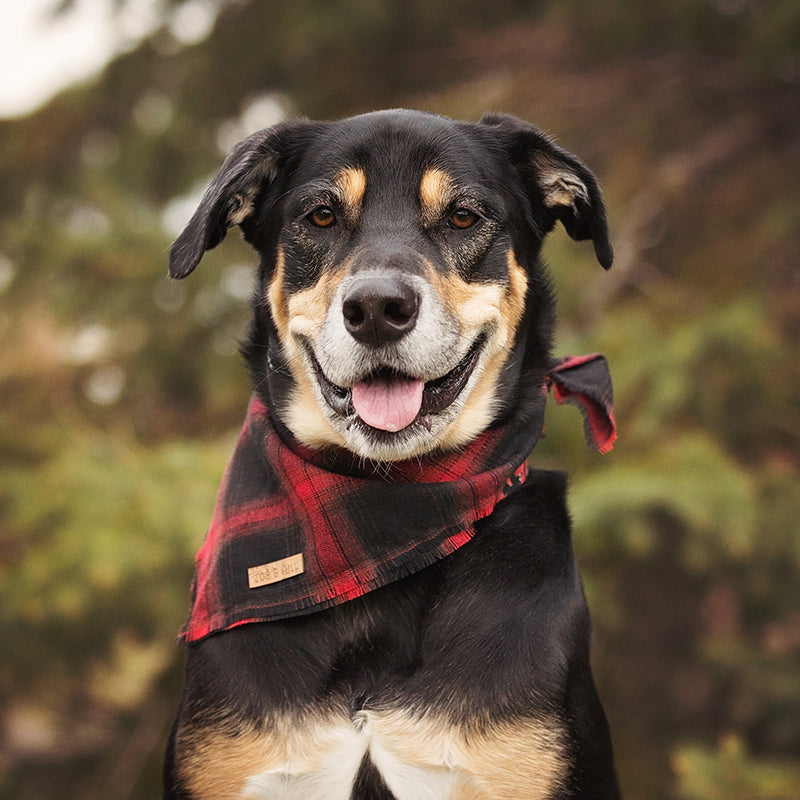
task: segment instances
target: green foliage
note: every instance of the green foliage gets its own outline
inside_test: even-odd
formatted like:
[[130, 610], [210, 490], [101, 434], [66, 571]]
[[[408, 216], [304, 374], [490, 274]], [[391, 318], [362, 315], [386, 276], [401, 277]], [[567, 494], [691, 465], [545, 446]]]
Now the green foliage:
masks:
[[[623, 435], [612, 464], [576, 484], [572, 500], [578, 530], [592, 531], [584, 545], [591, 551], [597, 544], [600, 531], [617, 540], [617, 547], [645, 553], [653, 541], [646, 519], [656, 509], [665, 509], [694, 535], [684, 543], [684, 566], [695, 569], [714, 562], [721, 551], [737, 560], [750, 558], [760, 546], [773, 503], [760, 496], [770, 493], [770, 484], [747, 464], [785, 440], [785, 427], [793, 423], [794, 412], [785, 387], [797, 383], [795, 363], [768, 322], [759, 303], [746, 299], [689, 317], [673, 314], [667, 323], [655, 321], [642, 307], [617, 309], [600, 327], [599, 344], [613, 362]], [[770, 376], [782, 371], [787, 382], [773, 381]], [[641, 349], [631, 349], [631, 340], [641, 344]]]
[[737, 560], [749, 558], [757, 547], [760, 531], [756, 526], [756, 488], [752, 477], [740, 467], [706, 433], [688, 433], [662, 445], [654, 445], [654, 449], [634, 452], [628, 460], [624, 454], [606, 469], [581, 480], [574, 488], [571, 505], [582, 552], [591, 554], [601, 547], [641, 556], [651, 553], [655, 547], [659, 527], [653, 520], [654, 512], [661, 510], [668, 512], [678, 527], [692, 530], [693, 535], [683, 542], [683, 562], [687, 569], [698, 570], [716, 562], [721, 552]]
[[752, 758], [739, 737], [729, 735], [724, 738], [715, 751], [706, 747], [690, 746], [682, 747], [675, 756], [675, 768], [679, 781], [679, 797], [689, 800], [778, 800], [800, 796], [800, 772], [791, 764]]
[[624, 49], [650, 47], [664, 48], [679, 45], [701, 46], [718, 54], [739, 55], [758, 71], [797, 74], [800, 45], [800, 11], [793, 0], [772, 0], [765, 2], [750, 0], [720, 0], [716, 2], [700, 2], [696, 0], [655, 0], [646, 4], [631, 0], [609, 0], [603, 3], [587, 3], [580, 0], [554, 3], [552, 8], [560, 15], [567, 15], [580, 31], [582, 40], [597, 52], [608, 53]]
[[15, 558], [0, 564], [0, 619], [7, 636], [0, 688], [5, 693], [24, 690], [14, 685], [10, 665], [26, 676], [24, 691], [31, 697], [49, 693], [55, 679], [80, 680], [100, 660], [111, 656], [119, 635], [140, 642], [173, 644], [188, 604], [192, 559], [208, 524], [216, 486], [232, 442], [228, 438], [219, 444], [170, 441], [154, 449], [133, 445], [127, 447], [118, 439], [73, 426], [52, 442], [57, 446], [52, 456], [38, 458], [36, 467], [6, 465], [0, 503], [4, 509], [5, 547]]

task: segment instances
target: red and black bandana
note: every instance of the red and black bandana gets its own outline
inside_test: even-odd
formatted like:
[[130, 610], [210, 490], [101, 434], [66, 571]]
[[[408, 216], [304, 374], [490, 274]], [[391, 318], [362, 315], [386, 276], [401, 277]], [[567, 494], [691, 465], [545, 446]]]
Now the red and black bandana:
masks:
[[[474, 537], [474, 522], [490, 514], [496, 505], [527, 478], [527, 458], [541, 436], [541, 425], [520, 431], [512, 424], [492, 426], [461, 451], [383, 465], [373, 474], [335, 469], [315, 452], [282, 438], [261, 399], [253, 397], [232, 458], [223, 478], [209, 532], [197, 556], [191, 613], [181, 638], [188, 643], [245, 623], [274, 620], [309, 613], [345, 602], [419, 570], [452, 553]], [[585, 412], [588, 432], [600, 452], [608, 452], [615, 437], [610, 376], [603, 356], [561, 358], [548, 373], [547, 382], [558, 402], [575, 398]]]

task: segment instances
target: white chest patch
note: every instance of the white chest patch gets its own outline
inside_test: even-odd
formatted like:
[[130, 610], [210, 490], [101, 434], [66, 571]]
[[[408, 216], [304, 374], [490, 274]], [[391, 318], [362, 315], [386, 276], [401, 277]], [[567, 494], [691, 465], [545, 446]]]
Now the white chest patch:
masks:
[[290, 735], [286, 748], [285, 759], [267, 766], [264, 772], [249, 777], [242, 797], [252, 800], [349, 800], [358, 769], [369, 745], [368, 739], [353, 726], [342, 725], [325, 729], [315, 728], [314, 734], [302, 736]]
[[241, 800], [349, 800], [360, 767], [366, 753], [397, 800], [509, 800], [523, 796], [534, 800], [548, 797], [564, 776], [565, 764], [560, 727], [536, 719], [499, 724], [496, 728], [465, 731], [432, 717], [416, 716], [400, 711], [378, 713], [364, 711], [349, 719], [340, 717], [304, 726], [293, 725], [265, 746], [263, 768], [251, 774], [244, 783]]
[[457, 774], [444, 763], [421, 764], [416, 753], [397, 751], [396, 744], [379, 717], [368, 712], [361, 712], [352, 719], [324, 729], [314, 726], [314, 744], [308, 736], [292, 737], [293, 745], [287, 746], [287, 760], [248, 778], [242, 799], [251, 800], [349, 800], [358, 771], [367, 752], [393, 794], [400, 800], [440, 800], [451, 797]]

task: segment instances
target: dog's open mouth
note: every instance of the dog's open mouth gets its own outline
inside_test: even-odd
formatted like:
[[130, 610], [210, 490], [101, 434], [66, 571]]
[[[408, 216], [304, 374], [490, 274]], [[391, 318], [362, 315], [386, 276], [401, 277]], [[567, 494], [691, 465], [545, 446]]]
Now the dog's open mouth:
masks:
[[371, 428], [393, 433], [402, 430], [416, 421], [429, 428], [431, 415], [446, 409], [459, 397], [476, 366], [486, 337], [480, 336], [474, 343], [462, 360], [451, 370], [439, 378], [427, 382], [387, 369], [381, 369], [356, 382], [351, 389], [340, 387], [327, 378], [312, 352], [308, 350], [322, 394], [329, 406], [337, 413], [346, 418], [358, 417], [362, 422]]

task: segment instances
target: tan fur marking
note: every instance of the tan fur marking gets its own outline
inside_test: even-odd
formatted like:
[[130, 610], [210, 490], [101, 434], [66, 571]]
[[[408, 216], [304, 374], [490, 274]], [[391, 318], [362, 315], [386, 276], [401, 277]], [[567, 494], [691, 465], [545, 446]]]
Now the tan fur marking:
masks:
[[245, 194], [236, 194], [235, 198], [239, 204], [237, 209], [229, 215], [228, 222], [229, 226], [241, 224], [253, 211], [253, 201], [255, 194], [255, 190], [251, 190]]
[[427, 227], [436, 223], [440, 219], [450, 202], [454, 186], [452, 179], [448, 174], [437, 168], [431, 168], [424, 173], [419, 186], [419, 198], [421, 203], [423, 224]]
[[299, 442], [313, 448], [321, 448], [333, 445], [345, 447], [347, 442], [333, 427], [322, 411], [316, 398], [312, 384], [308, 376], [304, 376], [302, 383], [298, 385], [293, 396], [288, 405], [286, 416], [287, 425]]
[[537, 181], [543, 192], [545, 204], [549, 207], [563, 207], [574, 208], [577, 197], [588, 202], [588, 191], [582, 180], [562, 162], [544, 153], [538, 153], [533, 156], [533, 161], [538, 173]]
[[260, 731], [252, 725], [236, 729], [222, 725], [193, 732], [181, 740], [180, 745], [185, 755], [179, 764], [179, 773], [196, 800], [243, 800], [248, 797], [263, 797], [257, 788], [248, 792], [248, 780], [271, 773], [299, 776], [317, 773], [323, 776], [337, 765], [339, 750], [344, 754], [357, 753], [352, 770], [354, 775], [368, 742], [357, 733], [349, 720], [340, 716], [336, 718], [319, 718], [305, 724], [298, 720], [282, 719], [269, 728]]
[[532, 799], [552, 797], [553, 792], [566, 778], [566, 762], [558, 731], [536, 720], [524, 720], [518, 722], [505, 724], [462, 740], [464, 759], [464, 770], [470, 777], [464, 780], [452, 800], [512, 800], [523, 797]]
[[178, 739], [179, 753], [178, 773], [193, 797], [199, 800], [241, 800], [247, 777], [264, 769], [264, 765], [279, 760], [283, 748], [277, 736], [257, 732], [251, 729], [236, 731], [219, 728], [213, 729], [194, 730]]
[[335, 177], [333, 182], [338, 191], [341, 200], [346, 210], [346, 214], [352, 218], [357, 218], [360, 213], [364, 198], [367, 180], [365, 171], [360, 168], [348, 167], [341, 170]]
[[321, 328], [325, 321], [334, 293], [346, 270], [341, 269], [334, 272], [325, 271], [314, 285], [306, 289], [293, 293], [286, 298], [286, 305], [288, 317], [287, 332], [293, 336], [302, 335], [312, 339], [316, 339]]
[[268, 289], [268, 299], [271, 311], [296, 387], [285, 409], [287, 423], [298, 440], [309, 446], [322, 447], [333, 444], [344, 445], [344, 439], [338, 434], [322, 411], [316, 398], [314, 379], [304, 365], [305, 356], [298, 347], [296, 338], [299, 334], [314, 342], [325, 320], [330, 304], [337, 287], [347, 270], [346, 266], [332, 273], [325, 272], [315, 285], [287, 297], [284, 288], [285, 262], [283, 250], [279, 248], [274, 275]]
[[[567, 765], [560, 726], [549, 720], [525, 719], [466, 728], [457, 728], [434, 716], [415, 716], [399, 710], [383, 714], [369, 714], [373, 739], [371, 750], [373, 760], [380, 770], [382, 752], [403, 764], [433, 771], [444, 768], [455, 772], [454, 790], [447, 800], [514, 800], [523, 797], [533, 800], [549, 797], [565, 777]], [[383, 774], [391, 788], [391, 768], [388, 764]]]
[[526, 270], [516, 261], [513, 251], [509, 250], [507, 254], [507, 261], [509, 273], [509, 285], [506, 299], [510, 318], [510, 323], [513, 327], [513, 333], [515, 333], [524, 312], [528, 286], [528, 279]]
[[[333, 786], [345, 796], [366, 750], [389, 786], [399, 797], [417, 796], [421, 787], [429, 788], [433, 780], [442, 788], [442, 800], [542, 800], [552, 795], [564, 781], [568, 762], [561, 725], [556, 720], [531, 718], [463, 727], [454, 726], [436, 714], [418, 715], [399, 709], [379, 712], [361, 711], [355, 719], [345, 715], [328, 715], [310, 720], [284, 718], [261, 731], [252, 725], [240, 728], [223, 722], [214, 727], [190, 730], [179, 735], [179, 775], [196, 800], [242, 800], [248, 796], [262, 798], [266, 795], [257, 788], [259, 779], [270, 775], [281, 781], [304, 781], [312, 777], [317, 787]], [[296, 782], [290, 796], [298, 797]]]
[[268, 288], [267, 295], [273, 321], [278, 331], [282, 343], [284, 343], [288, 324], [288, 311], [284, 297], [285, 255], [283, 248], [279, 245], [277, 249], [275, 268], [273, 276]]
[[432, 271], [429, 278], [448, 309], [461, 325], [461, 335], [468, 340], [474, 339], [480, 331], [488, 326], [495, 328], [490, 335], [482, 371], [459, 416], [445, 433], [439, 443], [442, 447], [453, 448], [461, 446], [482, 431], [491, 421], [495, 411], [497, 379], [509, 355], [513, 340], [524, 311], [527, 288], [527, 275], [510, 250], [507, 255], [509, 278], [507, 286], [495, 284], [470, 284], [454, 274], [442, 276]]

